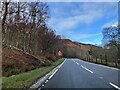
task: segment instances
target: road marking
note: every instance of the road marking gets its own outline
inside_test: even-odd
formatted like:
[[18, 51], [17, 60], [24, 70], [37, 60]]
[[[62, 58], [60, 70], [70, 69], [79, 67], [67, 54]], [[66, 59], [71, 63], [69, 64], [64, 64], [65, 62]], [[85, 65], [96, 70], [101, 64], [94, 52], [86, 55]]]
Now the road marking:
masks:
[[109, 84], [115, 88], [119, 90], [120, 90], [120, 87], [119, 87], [114, 84], [110, 82]]
[[80, 64], [76, 62], [77, 66], [78, 65]]
[[73, 62], [75, 62], [74, 59]]
[[74, 62], [78, 65], [80, 64], [74, 60], [72, 61]]
[[44, 82], [47, 83], [49, 81], [47, 80]]
[[74, 62], [78, 65], [80, 64], [74, 60], [72, 61]]
[[41, 86], [44, 87], [44, 84]]
[[55, 72], [47, 79], [51, 79], [58, 70], [59, 69], [60, 69], [63, 64], [64, 64], [66, 60], [58, 67], [59, 68], [55, 70]]
[[93, 73], [92, 71], [85, 67], [81, 65], [81, 67], [88, 71], [88, 72]]
[[58, 70], [57, 68], [54, 73], [48, 78], [51, 79]]
[[103, 79], [103, 77], [98, 77], [101, 79]]
[[37, 90], [41, 90], [41, 86], [40, 88]]
[[112, 67], [106, 66], [101, 64], [97, 64], [90, 62], [84, 61], [80, 59], [77, 61], [79, 61], [90, 64], [97, 66], [98, 66], [111, 69], [116, 70], [120, 70], [120, 69]]
[[58, 69], [62, 67], [61, 66], [67, 61], [65, 59], [64, 62], [60, 65]]

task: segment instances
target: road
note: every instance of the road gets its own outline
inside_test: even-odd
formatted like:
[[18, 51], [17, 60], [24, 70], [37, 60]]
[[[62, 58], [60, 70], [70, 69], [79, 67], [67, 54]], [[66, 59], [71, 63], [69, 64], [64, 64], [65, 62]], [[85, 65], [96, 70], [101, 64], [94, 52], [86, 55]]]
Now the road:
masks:
[[89, 62], [87, 62], [77, 59], [66, 59], [59, 69], [54, 72], [42, 85], [39, 89], [44, 88], [104, 88], [110, 90], [115, 90], [119, 89], [120, 90], [120, 86], [118, 82], [119, 80], [119, 74], [120, 70], [113, 68], [108, 67], [101, 65], [94, 64]]

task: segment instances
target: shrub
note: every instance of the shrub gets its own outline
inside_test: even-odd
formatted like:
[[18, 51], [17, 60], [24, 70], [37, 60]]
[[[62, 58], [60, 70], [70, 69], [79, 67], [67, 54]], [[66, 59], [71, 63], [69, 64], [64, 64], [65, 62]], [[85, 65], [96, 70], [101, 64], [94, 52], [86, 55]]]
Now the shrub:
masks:
[[54, 61], [56, 61], [56, 56], [52, 54], [48, 54], [47, 57], [47, 59]]

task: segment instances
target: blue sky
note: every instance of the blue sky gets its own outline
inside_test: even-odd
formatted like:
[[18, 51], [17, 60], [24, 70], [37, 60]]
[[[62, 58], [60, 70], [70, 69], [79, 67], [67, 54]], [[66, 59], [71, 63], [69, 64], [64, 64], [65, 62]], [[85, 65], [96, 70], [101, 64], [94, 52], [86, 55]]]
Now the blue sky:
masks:
[[49, 27], [50, 27], [55, 30], [57, 34], [62, 35], [60, 36], [73, 40], [71, 41], [75, 41], [88, 44], [95, 44], [100, 45], [103, 36], [102, 35], [102, 31], [103, 27], [109, 26], [112, 25], [117, 24], [118, 12], [117, 2], [82, 2], [51, 2], [47, 3], [49, 7], [50, 14], [50, 18], [48, 22]]

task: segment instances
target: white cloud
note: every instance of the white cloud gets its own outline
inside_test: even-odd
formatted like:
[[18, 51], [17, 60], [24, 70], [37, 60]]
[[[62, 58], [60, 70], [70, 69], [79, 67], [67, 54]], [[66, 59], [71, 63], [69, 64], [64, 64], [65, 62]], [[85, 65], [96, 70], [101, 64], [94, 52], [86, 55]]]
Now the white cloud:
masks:
[[88, 38], [97, 36], [102, 35], [102, 33], [98, 33], [96, 34], [80, 34], [76, 36], [77, 38], [81, 39], [85, 38], [83, 39]]
[[106, 27], [115, 26], [119, 25], [118, 24], [118, 21], [114, 21], [116, 20], [109, 22], [103, 25], [102, 28], [102, 29]]
[[[94, 25], [96, 25], [97, 21], [102, 20], [103, 20], [103, 24], [104, 23], [104, 19], [110, 19], [114, 17], [117, 11], [118, 10], [113, 10], [113, 7], [117, 4], [115, 3], [85, 3], [77, 4], [75, 7], [75, 3], [70, 3], [66, 5], [62, 3], [61, 7], [59, 8], [59, 4], [55, 5], [57, 6], [58, 5], [54, 10], [54, 14], [49, 23], [52, 28], [56, 30], [57, 34], [60, 34], [64, 36], [69, 39], [81, 42], [83, 41], [86, 42], [84, 41], [91, 43], [98, 43], [100, 44], [102, 37], [102, 33], [101, 33], [97, 31], [94, 32], [95, 28], [94, 29]], [[87, 27], [84, 32], [83, 30], [85, 26], [86, 28], [86, 24], [87, 26], [88, 24], [88, 27], [92, 25], [93, 25], [93, 28], [88, 28], [87, 30]], [[81, 34], [77, 33], [80, 32], [79, 30], [83, 31], [80, 33], [84, 33], [85, 34]], [[90, 30], [94, 30], [92, 32], [92, 34], [88, 34], [91, 33]], [[76, 29], [76, 27], [79, 27], [79, 25], [81, 28]], [[65, 9], [66, 7], [68, 10], [67, 12]], [[84, 27], [82, 27], [80, 25], [84, 25], [84, 26]], [[75, 31], [76, 30], [78, 31]], [[92, 39], [89, 39], [90, 38]], [[92, 41], [89, 41], [90, 40]]]
[[84, 14], [80, 15], [73, 16], [65, 18], [61, 18], [57, 19], [53, 18], [52, 19], [50, 22], [51, 24], [52, 22], [52, 24], [56, 29], [58, 31], [71, 30], [75, 27], [81, 24], [81, 23], [87, 25], [85, 24], [90, 24], [94, 22], [102, 17], [103, 17], [103, 13], [102, 12], [98, 10], [99, 11], [92, 11], [92, 10]]
[[[96, 44], [100, 45], [101, 43], [102, 37], [102, 33], [90, 34], [76, 34], [72, 32], [73, 33], [70, 33], [69, 37], [66, 38], [68, 38], [74, 40], [72, 41], [77, 41], [82, 43], [91, 44]], [[91, 38], [93, 39], [90, 39]]]
[[[69, 6], [66, 8], [70, 7], [70, 11], [69, 9], [66, 13], [64, 10], [65, 6], [66, 5], [62, 5], [64, 6], [64, 8], [59, 8], [61, 9], [54, 8], [56, 9], [53, 8], [53, 11], [56, 16], [58, 13], [58, 16], [63, 15], [62, 17], [56, 17], [58, 18], [54, 17], [51, 17], [51, 19], [49, 23], [50, 23], [50, 27], [51, 26], [58, 32], [66, 31], [67, 32], [68, 30], [72, 30], [79, 25], [82, 24], [86, 25], [86, 24], [88, 25], [93, 23], [97, 21], [98, 20], [99, 20], [105, 16], [105, 17], [109, 18], [110, 17], [106, 15], [111, 15], [109, 16], [113, 15], [109, 12], [107, 11], [110, 10], [113, 5], [115, 5], [115, 3], [108, 3], [110, 4], [102, 3], [86, 3], [78, 4], [80, 5], [76, 8], [78, 9], [74, 9], [75, 6], [74, 3], [70, 3], [68, 4], [67, 2], [66, 6]], [[67, 17], [63, 17], [66, 14]], [[62, 9], [63, 9], [63, 13], [62, 10]], [[103, 8], [102, 6], [103, 4]]]

